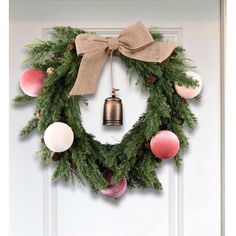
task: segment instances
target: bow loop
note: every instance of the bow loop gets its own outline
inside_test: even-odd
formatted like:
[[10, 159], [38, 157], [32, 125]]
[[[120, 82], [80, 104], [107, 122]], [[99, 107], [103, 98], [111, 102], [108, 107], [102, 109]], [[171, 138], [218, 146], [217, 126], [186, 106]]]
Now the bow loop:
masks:
[[153, 43], [154, 41], [150, 33], [143, 23], [141, 22], [137, 22], [132, 25], [129, 26], [121, 32], [119, 36], [119, 40], [125, 48], [130, 50], [131, 51], [137, 51], [141, 49], [147, 45]]
[[77, 53], [79, 55], [83, 55], [78, 74], [74, 85], [71, 91], [70, 90], [70, 95], [84, 95], [94, 93], [96, 89], [97, 82], [107, 58], [109, 51], [114, 51], [118, 50], [122, 54], [127, 57], [132, 58], [138, 60], [149, 62], [156, 62], [160, 63], [169, 57], [177, 45], [175, 43], [155, 42], [147, 28], [146, 28], [142, 22], [137, 22], [123, 30], [118, 37], [107, 38], [94, 34], [81, 34], [76, 37], [75, 41]]
[[77, 55], [80, 55], [92, 52], [94, 51], [103, 50], [107, 47], [107, 43], [105, 39], [105, 38], [95, 34], [79, 34], [76, 38], [75, 40]]

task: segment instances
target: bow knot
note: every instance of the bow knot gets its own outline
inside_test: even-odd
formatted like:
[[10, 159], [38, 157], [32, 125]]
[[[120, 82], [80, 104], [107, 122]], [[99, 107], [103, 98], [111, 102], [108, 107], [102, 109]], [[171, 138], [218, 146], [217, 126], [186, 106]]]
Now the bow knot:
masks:
[[84, 95], [94, 93], [96, 90], [98, 80], [109, 53], [118, 50], [122, 54], [127, 57], [138, 60], [149, 62], [153, 62], [160, 63], [169, 57], [175, 48], [176, 44], [172, 42], [155, 42], [147, 28], [143, 24], [142, 22], [137, 22], [124, 29], [117, 37], [106, 38], [95, 34], [80, 34], [76, 37], [75, 41], [77, 53], [79, 55], [83, 55], [80, 66], [78, 74], [74, 85], [71, 91], [70, 90], [70, 95]]
[[113, 38], [109, 38], [107, 39], [108, 47], [110, 51], [114, 51], [118, 49], [119, 45], [118, 38], [116, 37], [111, 37]]

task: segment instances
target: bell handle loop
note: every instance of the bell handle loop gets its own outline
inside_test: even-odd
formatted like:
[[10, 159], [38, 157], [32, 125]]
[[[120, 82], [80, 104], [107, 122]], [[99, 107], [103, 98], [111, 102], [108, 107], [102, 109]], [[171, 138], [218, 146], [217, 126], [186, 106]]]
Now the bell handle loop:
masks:
[[115, 97], [115, 93], [121, 89], [112, 88], [112, 96]]

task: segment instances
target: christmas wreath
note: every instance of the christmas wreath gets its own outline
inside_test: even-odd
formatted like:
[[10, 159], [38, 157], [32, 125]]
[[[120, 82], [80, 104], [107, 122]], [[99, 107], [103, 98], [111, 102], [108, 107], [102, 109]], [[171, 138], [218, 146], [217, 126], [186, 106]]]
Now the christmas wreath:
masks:
[[[93, 191], [99, 191], [109, 197], [119, 198], [125, 191], [127, 186], [132, 188], [137, 187], [151, 188], [161, 190], [162, 186], [157, 177], [156, 170], [162, 165], [163, 160], [173, 158], [175, 165], [180, 168], [182, 162], [181, 153], [188, 145], [188, 139], [184, 132], [184, 124], [191, 129], [197, 124], [197, 119], [190, 109], [187, 99], [193, 98], [198, 100], [202, 84], [199, 76], [192, 71], [188, 61], [185, 57], [183, 48], [167, 42], [163, 42], [163, 35], [154, 28], [147, 29], [142, 23], [138, 22], [128, 27], [116, 38], [104, 38], [93, 33], [88, 33], [81, 29], [66, 27], [55, 27], [51, 29], [51, 39], [46, 41], [40, 40], [36, 43], [27, 46], [29, 57], [26, 62], [32, 67], [24, 73], [20, 83], [21, 88], [26, 95], [20, 95], [14, 98], [16, 103], [21, 104], [33, 101], [37, 107], [34, 116], [20, 132], [20, 136], [26, 136], [36, 129], [44, 135], [41, 140], [42, 148], [39, 153], [43, 163], [47, 164], [54, 162], [56, 166], [53, 176], [53, 180], [62, 180], [68, 182], [77, 180], [90, 185]], [[134, 125], [131, 130], [126, 133], [120, 143], [112, 145], [108, 143], [104, 144], [95, 139], [93, 135], [86, 132], [82, 124], [80, 113], [80, 103], [88, 103], [84, 95], [95, 92], [97, 80], [102, 69], [102, 65], [97, 68], [97, 63], [104, 64], [108, 55], [113, 55], [120, 58], [131, 76], [135, 73], [139, 87], [149, 92], [146, 110]], [[113, 98], [120, 108], [120, 101], [115, 96], [115, 88], [109, 102]], [[122, 121], [113, 120], [113, 125], [121, 125]], [[109, 121], [105, 120], [105, 124], [112, 125]], [[108, 119], [112, 119], [108, 114]]]

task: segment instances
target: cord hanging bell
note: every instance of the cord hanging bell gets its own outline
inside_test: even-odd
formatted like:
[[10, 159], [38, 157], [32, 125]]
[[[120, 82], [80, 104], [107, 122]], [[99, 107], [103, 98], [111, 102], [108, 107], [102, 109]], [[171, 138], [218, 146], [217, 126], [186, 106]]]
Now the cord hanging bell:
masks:
[[122, 101], [120, 98], [116, 97], [115, 92], [119, 90], [120, 89], [114, 89], [113, 87], [112, 92], [112, 97], [106, 98], [104, 103], [103, 118], [103, 125], [108, 126], [119, 126], [123, 125], [123, 112]]

